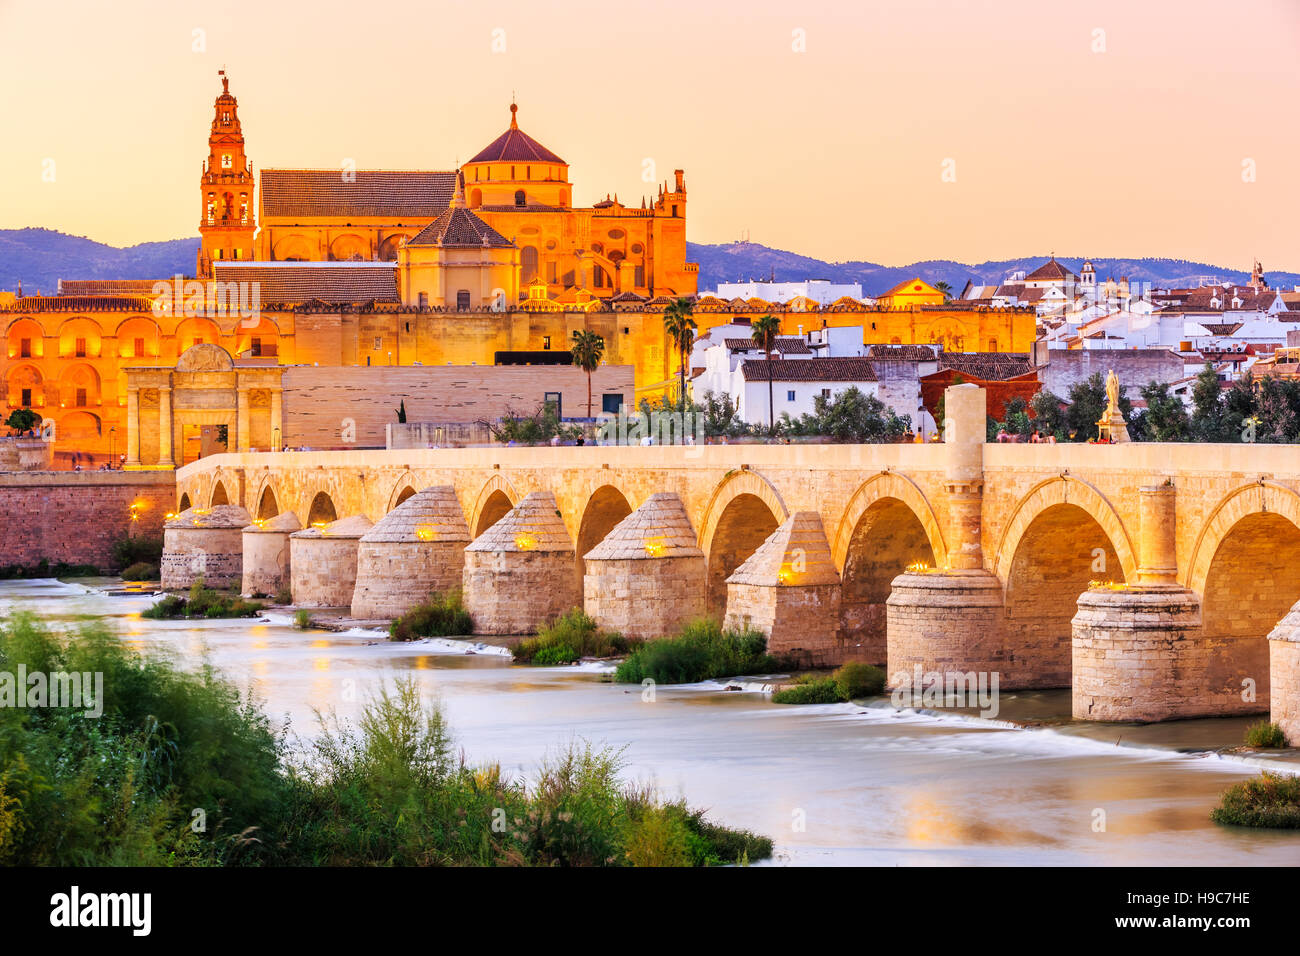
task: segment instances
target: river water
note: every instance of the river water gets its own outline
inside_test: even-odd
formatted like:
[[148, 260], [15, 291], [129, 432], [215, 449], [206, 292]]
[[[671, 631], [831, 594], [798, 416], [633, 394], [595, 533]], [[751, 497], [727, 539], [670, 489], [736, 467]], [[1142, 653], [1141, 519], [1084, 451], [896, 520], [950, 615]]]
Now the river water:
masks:
[[771, 704], [758, 679], [740, 682], [745, 691], [726, 691], [723, 683], [658, 688], [653, 702], [642, 701], [641, 689], [602, 681], [603, 665], [551, 668], [514, 667], [500, 648], [451, 640], [393, 644], [374, 632], [299, 631], [285, 615], [252, 620], [154, 621], [139, 618], [153, 597], [110, 595], [101, 587], [46, 581], [0, 582], [0, 613], [26, 609], [63, 628], [89, 617], [107, 622], [144, 653], [169, 655], [191, 667], [206, 659], [242, 689], [253, 691], [278, 724], [288, 719], [293, 734], [311, 735], [317, 709], [352, 718], [383, 683], [407, 674], [443, 706], [458, 744], [472, 763], [499, 762], [504, 771], [527, 776], [545, 755], [578, 738], [623, 749], [628, 775], [709, 810], [713, 819], [768, 834], [777, 842], [777, 863], [824, 865], [1084, 864], [1209, 865], [1300, 864], [1300, 833], [1224, 829], [1207, 819], [1223, 788], [1279, 761], [1212, 753], [1240, 742], [1247, 719], [1180, 721], [1146, 727], [1070, 723], [1068, 691], [1003, 694], [999, 721], [985, 721], [966, 714], [898, 711], [889, 706], [828, 705], [795, 707]]

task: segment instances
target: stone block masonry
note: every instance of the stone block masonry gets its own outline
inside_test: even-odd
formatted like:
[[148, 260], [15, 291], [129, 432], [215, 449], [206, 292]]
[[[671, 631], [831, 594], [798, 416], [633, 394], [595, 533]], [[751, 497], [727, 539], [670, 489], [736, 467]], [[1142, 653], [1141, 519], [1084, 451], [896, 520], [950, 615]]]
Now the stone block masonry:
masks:
[[34, 565], [45, 559], [51, 563], [83, 564], [105, 569], [112, 567], [112, 545], [126, 536], [161, 538], [165, 515], [175, 509], [176, 494], [174, 472], [113, 472], [46, 472], [0, 473], [0, 565]]

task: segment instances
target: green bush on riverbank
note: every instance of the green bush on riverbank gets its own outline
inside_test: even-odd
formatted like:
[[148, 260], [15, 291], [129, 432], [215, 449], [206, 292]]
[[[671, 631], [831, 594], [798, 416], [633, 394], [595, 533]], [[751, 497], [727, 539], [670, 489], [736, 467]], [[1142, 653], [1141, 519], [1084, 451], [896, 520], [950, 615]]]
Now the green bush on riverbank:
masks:
[[1300, 828], [1300, 776], [1264, 771], [1260, 777], [1250, 779], [1229, 787], [1223, 794], [1220, 805], [1211, 812], [1211, 821], [1221, 824], [1256, 827], [1294, 829]]
[[619, 783], [620, 754], [576, 744], [545, 761], [533, 786], [504, 778], [498, 766], [473, 768], [459, 758], [440, 710], [422, 704], [417, 684], [406, 680], [369, 703], [356, 726], [322, 719], [321, 734], [303, 751], [291, 751], [283, 735], [273, 733], [264, 712], [208, 668], [187, 674], [168, 662], [141, 657], [100, 627], [86, 627], [63, 641], [26, 615], [0, 621], [0, 668], [103, 674], [103, 715], [96, 720], [79, 709], [0, 707], [0, 863], [18, 865], [431, 865], [708, 865], [766, 858], [772, 842], [753, 833], [717, 826], [681, 802], [662, 802], [648, 789]]
[[188, 618], [235, 618], [256, 616], [266, 607], [262, 603], [246, 601], [237, 595], [217, 591], [203, 587], [201, 579], [193, 584], [187, 597], [176, 595], [167, 595], [141, 613], [143, 617], [153, 619]]
[[466, 636], [472, 634], [472, 622], [469, 614], [462, 605], [460, 593], [455, 591], [445, 595], [438, 593], [432, 594], [429, 600], [415, 607], [390, 624], [390, 641], [408, 641], [423, 637]]
[[0, 580], [56, 578], [95, 577], [101, 574], [100, 569], [92, 565], [69, 564], [62, 562], [52, 563], [43, 558], [33, 565], [22, 565], [14, 564], [0, 567]]
[[600, 630], [595, 621], [579, 608], [573, 608], [550, 624], [541, 628], [536, 636], [523, 640], [512, 649], [515, 662], [539, 665], [551, 665], [575, 662], [585, 657], [603, 658], [625, 654], [638, 642], [631, 642], [617, 634]]
[[1253, 748], [1262, 749], [1285, 748], [1287, 744], [1284, 732], [1278, 724], [1262, 720], [1248, 727], [1244, 738], [1246, 745]]
[[859, 661], [849, 661], [842, 665], [830, 676], [802, 675], [796, 680], [794, 686], [774, 692], [771, 699], [774, 703], [787, 704], [814, 704], [846, 702], [859, 698], [878, 695], [884, 690], [885, 674], [882, 669]]
[[158, 565], [145, 562], [136, 562], [123, 570], [119, 576], [125, 581], [157, 581], [160, 577], [160, 569]]
[[776, 669], [779, 664], [766, 653], [766, 638], [762, 633], [724, 631], [719, 623], [710, 619], [700, 619], [689, 623], [678, 635], [648, 641], [637, 648], [617, 667], [614, 681], [628, 683], [639, 683], [647, 679], [663, 684], [691, 683], [713, 678], [759, 673]]

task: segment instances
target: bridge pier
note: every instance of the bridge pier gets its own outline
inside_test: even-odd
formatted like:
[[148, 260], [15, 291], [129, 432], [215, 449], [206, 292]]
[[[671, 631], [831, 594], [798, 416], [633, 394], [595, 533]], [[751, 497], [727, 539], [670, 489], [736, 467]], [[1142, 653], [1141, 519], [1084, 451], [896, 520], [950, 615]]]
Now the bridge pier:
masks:
[[290, 535], [290, 563], [293, 604], [302, 607], [332, 608], [350, 607], [356, 583], [359, 540], [373, 525], [365, 515], [355, 515], [318, 527], [311, 527]]
[[473, 621], [475, 634], [530, 634], [572, 609], [582, 607], [583, 599], [575, 569], [575, 547], [559, 511], [554, 493], [532, 492], [468, 546], [464, 551], [463, 602]]
[[1269, 635], [1270, 687], [1270, 721], [1280, 726], [1290, 747], [1300, 746], [1300, 603], [1297, 603]]
[[683, 503], [675, 493], [655, 493], [616, 526], [596, 547], [585, 555], [584, 602], [586, 613], [601, 626], [631, 638], [651, 638], [672, 634], [687, 622], [706, 615], [706, 562]]
[[1001, 687], [1015, 687], [1014, 673], [1008, 674], [1004, 641], [1004, 594], [1000, 580], [985, 568], [981, 541], [983, 498], [983, 448], [986, 438], [986, 404], [983, 390], [971, 383], [947, 387], [944, 394], [945, 494], [948, 509], [947, 554], [941, 558], [944, 566], [934, 569], [910, 569], [893, 580], [887, 605], [887, 646], [889, 686], [894, 689], [912, 680], [918, 666], [922, 674], [998, 673]]
[[1203, 633], [1200, 602], [1194, 592], [1177, 584], [1176, 539], [1176, 491], [1171, 483], [1140, 487], [1138, 564], [1135, 583], [1092, 588], [1080, 596], [1072, 627], [1072, 713], [1076, 719], [1147, 722], [1229, 712], [1242, 709], [1232, 701], [1233, 688], [1227, 685], [1217, 665], [1217, 646]]
[[869, 649], [860, 642], [849, 642], [840, 625], [841, 583], [819, 513], [810, 511], [794, 512], [727, 580], [726, 629], [753, 629], [768, 636], [768, 653], [801, 667], [832, 667], [851, 659], [868, 660]]
[[428, 600], [432, 593], [446, 594], [461, 589], [465, 547], [470, 541], [469, 530], [454, 489], [448, 485], [425, 489], [406, 499], [360, 537], [356, 555], [356, 581], [350, 600], [352, 617], [359, 620], [395, 619]]
[[240, 585], [242, 577], [243, 551], [242, 529], [250, 523], [248, 512], [240, 506], [226, 504], [207, 508], [189, 508], [164, 524], [164, 549], [161, 561], [161, 585], [166, 590], [188, 589], [200, 578], [207, 587], [222, 589]]
[[302, 528], [294, 512], [284, 512], [265, 520], [256, 520], [242, 531], [242, 579], [241, 592], [245, 597], [257, 594], [275, 596], [280, 589], [291, 586], [290, 567], [290, 535]]

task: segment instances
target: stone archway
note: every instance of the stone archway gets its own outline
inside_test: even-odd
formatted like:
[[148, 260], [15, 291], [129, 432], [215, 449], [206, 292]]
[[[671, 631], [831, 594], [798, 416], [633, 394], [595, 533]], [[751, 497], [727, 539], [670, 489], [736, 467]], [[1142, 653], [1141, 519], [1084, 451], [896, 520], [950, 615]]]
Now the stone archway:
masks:
[[484, 485], [478, 495], [472, 512], [471, 533], [474, 538], [478, 537], [510, 511], [519, 500], [518, 494], [508, 481], [499, 475], [493, 475]]
[[576, 539], [576, 572], [581, 583], [585, 570], [584, 555], [597, 546], [618, 523], [632, 513], [633, 509], [627, 496], [613, 485], [602, 485], [593, 491], [585, 503], [580, 519]]
[[832, 548], [837, 568], [843, 573], [855, 532], [865, 514], [880, 501], [895, 500], [907, 506], [923, 530], [936, 566], [946, 559], [947, 547], [938, 518], [922, 490], [909, 477], [893, 472], [883, 472], [865, 481], [852, 496], [838, 524]]
[[727, 594], [726, 580], [788, 517], [789, 513], [779, 493], [772, 484], [760, 475], [747, 469], [727, 474], [715, 488], [705, 512], [700, 535], [700, 546], [706, 557], [707, 575], [706, 605], [710, 614], [721, 617], [726, 608]]
[[307, 518], [306, 527], [313, 527], [324, 523], [329, 523], [339, 519], [333, 498], [326, 491], [320, 491], [314, 495], [307, 510]]

